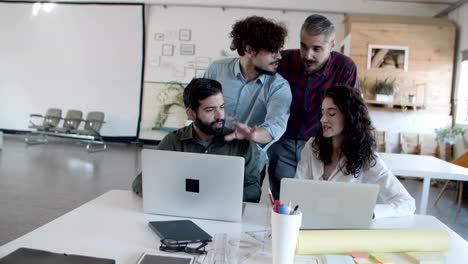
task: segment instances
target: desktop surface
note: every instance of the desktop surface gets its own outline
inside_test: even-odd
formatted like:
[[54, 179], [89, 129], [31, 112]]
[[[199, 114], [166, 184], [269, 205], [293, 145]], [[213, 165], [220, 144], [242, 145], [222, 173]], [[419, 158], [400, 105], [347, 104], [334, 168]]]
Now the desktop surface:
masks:
[[468, 169], [437, 158], [432, 156], [396, 153], [379, 153], [382, 159], [393, 174], [399, 176], [423, 178], [423, 190], [422, 188], [420, 203], [417, 209], [419, 214], [426, 214], [430, 188], [430, 183], [432, 178], [437, 179], [455, 180], [468, 181]]
[[[52, 251], [114, 259], [117, 264], [132, 264], [137, 262], [143, 252], [151, 252], [158, 251], [159, 242], [158, 237], [148, 226], [148, 221], [174, 220], [179, 218], [167, 216], [144, 214], [142, 210], [142, 199], [130, 191], [113, 190], [93, 200], [25, 235], [0, 247], [0, 258], [20, 247], [27, 247]], [[434, 217], [425, 215], [415, 215], [410, 217], [388, 218], [373, 220], [370, 228], [403, 228], [418, 229], [443, 228], [448, 230], [451, 241], [450, 249], [444, 253], [447, 263], [454, 264], [463, 263], [468, 257], [468, 243], [462, 238]], [[266, 205], [248, 203], [241, 223], [192, 219], [192, 221], [210, 234], [225, 233], [229, 235], [238, 236], [241, 232], [264, 231], [270, 226], [268, 215], [269, 209]], [[252, 257], [246, 263], [271, 263], [271, 255], [266, 254]]]

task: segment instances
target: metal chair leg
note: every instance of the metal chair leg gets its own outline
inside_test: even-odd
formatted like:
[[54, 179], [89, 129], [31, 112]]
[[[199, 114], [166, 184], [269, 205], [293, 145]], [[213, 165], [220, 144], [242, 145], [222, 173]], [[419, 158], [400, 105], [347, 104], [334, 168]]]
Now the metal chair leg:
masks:
[[461, 205], [463, 197], [463, 183], [464, 185], [463, 181], [459, 181], [457, 185], [458, 189], [457, 188], [458, 192], [458, 209], [462, 208], [461, 207]]
[[[106, 145], [104, 141], [91, 141], [87, 144], [86, 148], [89, 153], [98, 152], [106, 150]], [[93, 147], [95, 146], [102, 146], [100, 147]]]
[[445, 191], [447, 187], [450, 182], [450, 180], [447, 180], [443, 187], [442, 188], [442, 189], [438, 195], [433, 205], [434, 208], [442, 196]]
[[25, 139], [25, 143], [28, 145], [33, 145], [44, 144], [48, 143], [48, 139], [47, 135], [42, 134], [38, 134], [30, 133]]

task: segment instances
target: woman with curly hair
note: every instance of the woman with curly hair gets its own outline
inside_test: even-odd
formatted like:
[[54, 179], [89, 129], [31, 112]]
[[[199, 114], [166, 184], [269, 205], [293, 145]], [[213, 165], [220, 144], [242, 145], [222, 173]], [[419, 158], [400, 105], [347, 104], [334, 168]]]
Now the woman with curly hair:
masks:
[[315, 138], [309, 139], [304, 148], [296, 172], [295, 178], [356, 183], [371, 183], [380, 185], [379, 200], [384, 204], [377, 204], [374, 212], [375, 218], [412, 215], [415, 210], [415, 201], [404, 187], [386, 166], [375, 150], [375, 140], [373, 134], [374, 128], [371, 122], [367, 107], [358, 91], [345, 86], [337, 86], [327, 89], [322, 105], [320, 118], [321, 128]]

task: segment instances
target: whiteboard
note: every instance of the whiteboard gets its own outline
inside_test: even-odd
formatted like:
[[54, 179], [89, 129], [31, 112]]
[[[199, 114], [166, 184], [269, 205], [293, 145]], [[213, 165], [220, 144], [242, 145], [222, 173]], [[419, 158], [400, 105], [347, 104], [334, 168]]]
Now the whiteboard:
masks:
[[[297, 49], [300, 45], [299, 35], [301, 27], [304, 21], [311, 13], [305, 12], [288, 11], [284, 12], [276, 10], [259, 9], [201, 7], [167, 6], [152, 5], [149, 9], [149, 14], [146, 38], [145, 76], [139, 138], [150, 140], [161, 140], [167, 133], [163, 127], [156, 126], [157, 121], [163, 105], [159, 99], [161, 94], [172, 82], [187, 84], [194, 77], [202, 77], [209, 64], [213, 61], [225, 57], [238, 56], [236, 51], [229, 50], [231, 40], [229, 36], [233, 24], [237, 21], [253, 15], [262, 16], [285, 24], [288, 30], [288, 37], [283, 48], [290, 49]], [[343, 39], [344, 32], [343, 21], [345, 15], [321, 13], [334, 23], [337, 33], [337, 44]], [[186, 114], [180, 111], [174, 111], [167, 116], [180, 121], [179, 127], [185, 125]]]
[[[232, 26], [236, 21], [252, 15], [262, 16], [285, 24], [288, 30], [288, 37], [284, 49], [298, 49], [300, 45], [299, 35], [302, 24], [310, 12], [305, 12], [270, 10], [231, 8], [201, 7], [166, 6], [151, 6], [149, 10], [149, 19], [147, 37], [147, 44], [145, 72], [145, 82], [178, 82], [187, 83], [194, 77], [201, 77], [209, 64], [214, 60], [229, 56], [237, 56], [237, 52], [229, 49], [231, 39], [229, 37]], [[344, 31], [343, 21], [345, 15], [321, 13], [333, 22], [337, 31], [337, 44], [343, 39]]]
[[0, 4], [0, 129], [27, 130], [30, 113], [44, 114], [49, 107], [62, 108], [64, 116], [68, 109], [82, 110], [85, 116], [88, 111], [104, 111], [106, 123], [101, 131], [104, 136], [136, 136], [139, 116], [143, 63], [143, 4], [100, 4], [38, 3], [4, 3]]

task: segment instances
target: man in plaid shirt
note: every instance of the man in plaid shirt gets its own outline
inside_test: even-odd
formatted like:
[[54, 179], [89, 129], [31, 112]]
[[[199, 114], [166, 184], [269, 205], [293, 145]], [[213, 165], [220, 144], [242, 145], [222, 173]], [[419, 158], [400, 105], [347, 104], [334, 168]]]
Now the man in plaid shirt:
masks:
[[286, 177], [290, 178], [294, 177], [297, 163], [300, 159], [301, 153], [305, 143], [308, 139], [315, 136], [320, 127], [319, 115], [323, 98], [327, 88], [337, 85], [344, 85], [359, 88], [356, 65], [350, 58], [333, 50], [335, 46], [335, 27], [326, 17], [319, 15], [311, 15], [305, 21], [301, 29], [300, 38], [300, 49], [286, 50], [281, 52], [282, 59], [279, 64], [278, 72], [289, 82], [292, 94], [292, 101], [290, 109], [290, 115], [286, 131], [279, 141], [272, 145], [269, 151], [270, 162], [268, 170], [270, 183], [273, 195], [277, 200], [279, 196], [280, 184], [281, 179]]

